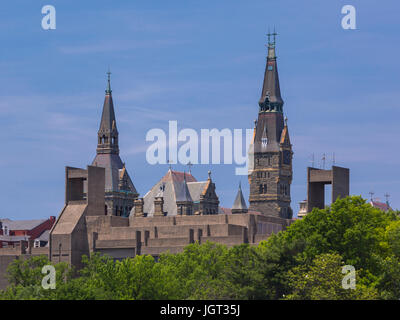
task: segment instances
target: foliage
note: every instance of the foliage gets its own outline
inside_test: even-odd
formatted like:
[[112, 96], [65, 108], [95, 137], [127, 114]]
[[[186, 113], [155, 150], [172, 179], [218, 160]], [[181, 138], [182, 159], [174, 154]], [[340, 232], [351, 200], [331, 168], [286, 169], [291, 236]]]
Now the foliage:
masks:
[[[288, 228], [256, 246], [244, 244], [230, 248], [211, 242], [190, 244], [177, 254], [163, 253], [156, 262], [152, 256], [138, 256], [119, 261], [103, 255], [95, 254], [83, 258], [83, 268], [76, 273], [64, 263], [55, 264], [57, 278], [55, 290], [46, 290], [41, 287], [42, 274], [41, 269], [44, 265], [51, 264], [46, 257], [34, 257], [24, 260], [16, 260], [9, 266], [8, 273], [10, 286], [0, 294], [1, 299], [191, 299], [400, 299], [400, 221], [398, 213], [381, 211], [370, 206], [360, 197], [348, 197], [337, 201], [325, 209], [315, 209], [304, 218], [296, 221]], [[355, 266], [356, 272], [356, 289], [342, 289], [343, 276], [342, 269], [343, 264]]]

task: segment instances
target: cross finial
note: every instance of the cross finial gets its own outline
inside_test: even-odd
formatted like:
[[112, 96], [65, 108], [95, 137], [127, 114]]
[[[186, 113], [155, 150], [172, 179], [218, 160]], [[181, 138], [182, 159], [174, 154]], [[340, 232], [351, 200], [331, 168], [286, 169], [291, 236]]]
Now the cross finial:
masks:
[[172, 170], [172, 161], [168, 160], [167, 162], [169, 165], [169, 170], [173, 171]]
[[[268, 38], [268, 47], [275, 47], [276, 41], [276, 36], [279, 34], [277, 34], [274, 26], [274, 31], [275, 32], [271, 33], [268, 28], [268, 32], [267, 34]], [[271, 36], [273, 37], [273, 41], [271, 41]]]
[[277, 35], [276, 31], [274, 26], [274, 31], [272, 35], [273, 35], [273, 44], [275, 47], [276, 41], [276, 37], [278, 34]]

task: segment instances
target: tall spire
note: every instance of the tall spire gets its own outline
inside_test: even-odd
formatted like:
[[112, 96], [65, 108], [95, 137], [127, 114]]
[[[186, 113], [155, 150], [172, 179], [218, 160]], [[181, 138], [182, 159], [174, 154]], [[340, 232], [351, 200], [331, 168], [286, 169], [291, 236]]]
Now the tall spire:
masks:
[[119, 154], [118, 141], [118, 132], [117, 128], [112, 96], [112, 92], [111, 88], [110, 79], [111, 72], [109, 70], [107, 73], [107, 87], [105, 91], [105, 97], [104, 101], [101, 121], [100, 126], [98, 133], [98, 142], [97, 153], [110, 153]]
[[283, 101], [281, 97], [277, 65], [275, 47], [276, 49], [276, 38], [277, 34], [274, 27], [274, 33], [267, 33], [268, 39], [268, 49], [267, 62], [265, 70], [264, 81], [260, 101], [259, 99], [260, 112], [283, 112]]

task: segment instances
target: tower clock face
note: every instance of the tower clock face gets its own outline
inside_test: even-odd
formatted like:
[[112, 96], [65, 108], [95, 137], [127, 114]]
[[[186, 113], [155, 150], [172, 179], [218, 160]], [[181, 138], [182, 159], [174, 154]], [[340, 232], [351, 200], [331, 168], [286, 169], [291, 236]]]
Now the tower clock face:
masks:
[[283, 163], [287, 165], [290, 165], [291, 163], [291, 152], [287, 150], [284, 150], [283, 153]]

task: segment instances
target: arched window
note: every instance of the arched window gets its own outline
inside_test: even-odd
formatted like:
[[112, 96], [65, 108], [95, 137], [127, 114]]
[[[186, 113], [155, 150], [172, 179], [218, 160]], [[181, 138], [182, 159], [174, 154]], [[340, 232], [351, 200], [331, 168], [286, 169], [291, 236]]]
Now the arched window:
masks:
[[263, 186], [261, 183], [259, 186], [259, 193], [262, 194], [263, 192]]
[[263, 189], [264, 192], [262, 193], [266, 194], [267, 192], [267, 186], [265, 183]]

